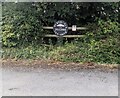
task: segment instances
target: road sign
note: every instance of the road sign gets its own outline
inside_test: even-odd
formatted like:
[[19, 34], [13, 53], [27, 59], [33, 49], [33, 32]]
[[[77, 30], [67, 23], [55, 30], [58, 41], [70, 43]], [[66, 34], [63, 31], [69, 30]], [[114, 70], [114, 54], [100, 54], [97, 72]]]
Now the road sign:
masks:
[[76, 31], [77, 29], [76, 25], [72, 25], [72, 31]]
[[63, 35], [67, 34], [68, 30], [68, 26], [66, 22], [62, 20], [61, 20], [59, 21], [58, 21], [54, 24], [53, 29], [54, 33], [59, 36], [63, 36]]

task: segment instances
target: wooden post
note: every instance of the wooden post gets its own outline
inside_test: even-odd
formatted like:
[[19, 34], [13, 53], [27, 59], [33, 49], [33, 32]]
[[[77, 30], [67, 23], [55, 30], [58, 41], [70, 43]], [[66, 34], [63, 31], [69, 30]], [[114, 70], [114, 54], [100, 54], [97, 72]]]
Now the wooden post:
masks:
[[59, 36], [58, 38], [57, 36], [57, 45], [60, 46], [63, 44], [63, 36]]

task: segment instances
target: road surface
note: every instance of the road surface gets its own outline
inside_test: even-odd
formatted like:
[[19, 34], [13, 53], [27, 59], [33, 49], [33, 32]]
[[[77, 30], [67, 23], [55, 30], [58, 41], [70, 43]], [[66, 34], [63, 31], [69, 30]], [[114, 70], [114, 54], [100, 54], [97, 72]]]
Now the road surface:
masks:
[[118, 96], [118, 73], [117, 71], [111, 72], [106, 72], [95, 70], [89, 70], [71, 71], [67, 71], [51, 69], [38, 69], [30, 70], [23, 68], [9, 69], [11, 68], [5, 68], [3, 69], [2, 70], [2, 80], [3, 84], [2, 93], [3, 96]]

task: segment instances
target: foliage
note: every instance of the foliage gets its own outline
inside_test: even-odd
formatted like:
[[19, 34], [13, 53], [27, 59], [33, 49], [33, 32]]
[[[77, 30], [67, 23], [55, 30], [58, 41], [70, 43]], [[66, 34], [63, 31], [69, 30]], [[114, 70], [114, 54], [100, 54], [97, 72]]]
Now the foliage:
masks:
[[89, 31], [86, 33], [87, 37], [91, 38], [95, 38], [97, 40], [104, 39], [110, 36], [116, 36], [114, 37], [119, 36], [120, 29], [119, 26], [120, 24], [118, 22], [114, 21], [113, 22], [110, 20], [105, 21], [100, 19], [99, 19], [97, 23], [94, 24], [90, 23], [86, 26], [89, 28]]
[[2, 31], [3, 37], [3, 45], [8, 46], [16, 46], [16, 45], [21, 43], [22, 44], [28, 42], [30, 42], [38, 40], [39, 35], [39, 31], [40, 32], [42, 31], [41, 26], [41, 21], [39, 21], [39, 19], [37, 15], [38, 15], [39, 11], [35, 11], [36, 9], [36, 7], [30, 3], [17, 3], [19, 4], [11, 3], [6, 3], [4, 4], [3, 2], [3, 22], [2, 27], [3, 33]]
[[100, 41], [91, 40], [89, 43], [87, 43], [83, 40], [75, 42], [69, 43], [64, 44], [66, 45], [60, 46], [46, 45], [47, 46], [33, 45], [23, 46], [16, 48], [3, 48], [4, 52], [3, 52], [2, 56], [5, 60], [6, 58], [19, 59], [47, 59], [56, 61], [71, 62], [79, 62], [77, 63], [86, 62], [92, 62], [107, 63], [120, 64], [120, 47], [115, 44], [117, 41], [118, 43], [118, 39], [117, 39], [110, 38], [105, 41], [102, 40]]
[[[118, 17], [119, 9], [118, 3], [112, 3], [114, 2], [108, 3], [97, 2], [95, 3], [81, 3], [83, 2], [75, 3], [55, 3], [51, 2], [47, 3], [36, 2], [27, 2], [25, 3], [3, 3], [3, 15], [2, 20], [3, 18], [2, 29], [2, 36], [3, 50], [4, 50], [3, 54], [3, 58], [7, 58], [28, 59], [49, 59], [62, 61], [69, 62], [88, 62], [113, 63], [119, 63], [120, 65], [120, 40], [119, 42], [120, 36], [119, 22]], [[51, 45], [57, 41], [53, 39], [46, 39], [41, 38], [41, 34], [50, 33], [54, 33], [50, 31], [44, 31], [41, 26], [51, 26], [58, 20], [65, 20], [68, 24], [70, 26], [74, 25], [72, 24], [77, 24], [77, 26], [85, 26], [89, 28], [90, 29], [84, 33], [86, 34], [85, 38], [73, 41], [70, 42], [72, 43], [65, 42], [65, 44], [61, 46], [53, 45]], [[45, 39], [46, 40], [47, 40], [48, 44], [43, 44]]]
[[95, 24], [98, 23], [98, 20], [101, 19], [105, 21], [110, 19], [112, 21], [118, 21], [118, 7], [119, 9], [118, 3], [94, 3], [81, 3], [83, 2], [75, 3], [67, 3], [67, 2], [63, 4], [63, 2], [59, 3], [48, 2], [44, 3], [38, 2], [26, 2], [10, 3], [5, 2], [4, 4], [3, 2], [3, 22], [2, 26], [3, 32], [2, 31], [3, 37], [3, 45], [6, 46], [10, 46], [8, 47], [15, 46], [20, 44], [29, 43], [33, 43], [38, 42], [38, 44], [40, 39], [41, 39], [40, 35], [45, 33], [47, 32], [43, 32], [42, 28], [43, 24], [45, 26], [51, 26], [58, 20], [65, 20], [68, 24], [70, 26], [74, 24], [77, 24], [77, 26], [81, 26], [86, 25], [89, 23]]

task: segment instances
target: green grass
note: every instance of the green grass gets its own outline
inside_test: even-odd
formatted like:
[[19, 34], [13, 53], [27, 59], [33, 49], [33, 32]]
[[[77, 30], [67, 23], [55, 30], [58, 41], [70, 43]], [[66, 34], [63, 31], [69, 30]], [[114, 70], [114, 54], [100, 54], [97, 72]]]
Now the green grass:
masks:
[[33, 45], [23, 46], [12, 48], [7, 48], [3, 47], [3, 49], [2, 58], [7, 59], [7, 58], [16, 59], [43, 59], [48, 60], [46, 59], [52, 60], [66, 62], [76, 62], [80, 63], [85, 62], [90, 62], [105, 63], [116, 64], [120, 64], [120, 47], [117, 46], [117, 44], [114, 44], [114, 41], [107, 40], [103, 41], [99, 41], [91, 40], [90, 42], [78, 41], [78, 42], [76, 41], [72, 43], [65, 43], [65, 44], [61, 46], [45, 45]]

